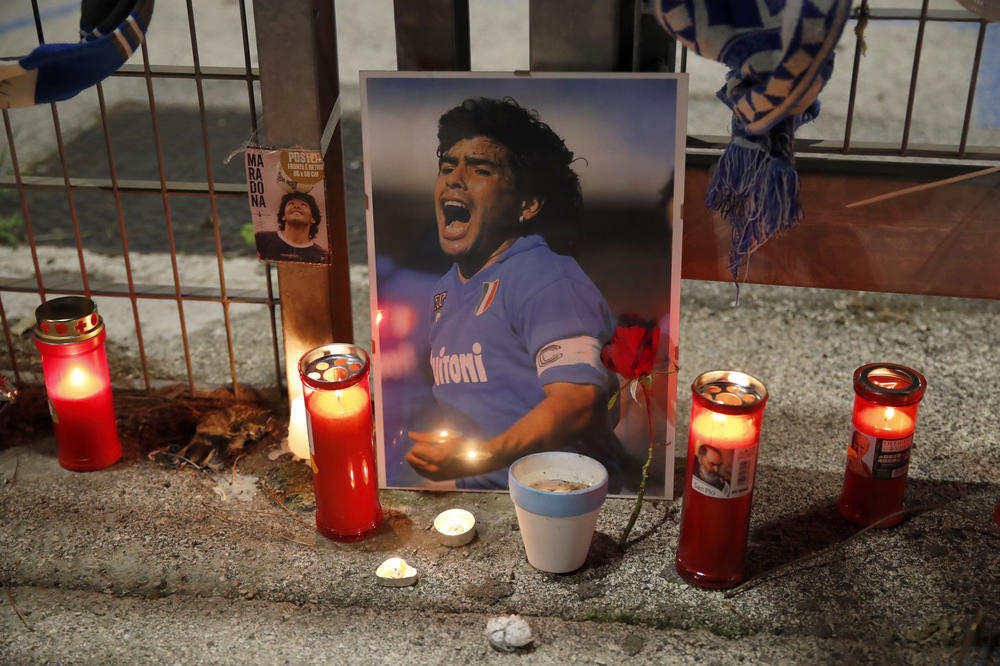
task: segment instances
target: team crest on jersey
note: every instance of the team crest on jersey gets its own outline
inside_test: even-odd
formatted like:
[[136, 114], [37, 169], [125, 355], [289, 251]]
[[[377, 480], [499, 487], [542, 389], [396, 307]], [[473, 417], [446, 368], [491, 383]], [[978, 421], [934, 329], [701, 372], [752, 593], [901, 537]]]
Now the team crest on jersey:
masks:
[[475, 310], [474, 314], [477, 316], [482, 315], [490, 306], [494, 300], [498, 290], [499, 280], [492, 280], [494, 281], [482, 282], [482, 293], [480, 301]]
[[445, 301], [447, 295], [447, 291], [443, 291], [434, 295], [433, 298], [434, 309], [436, 313], [441, 310]]
[[434, 314], [434, 321], [436, 322], [440, 319], [441, 311], [447, 295], [447, 290], [442, 292], [438, 293], [433, 296]]

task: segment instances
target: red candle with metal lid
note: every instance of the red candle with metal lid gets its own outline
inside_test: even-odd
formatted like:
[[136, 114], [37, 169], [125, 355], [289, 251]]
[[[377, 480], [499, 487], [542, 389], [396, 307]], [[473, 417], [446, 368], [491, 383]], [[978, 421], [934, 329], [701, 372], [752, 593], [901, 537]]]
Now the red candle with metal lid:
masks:
[[692, 384], [692, 408], [689, 435], [686, 477], [676, 567], [682, 578], [696, 585], [713, 588], [730, 587], [742, 580], [762, 416], [768, 393], [760, 381], [741, 372], [711, 371], [699, 375]]
[[316, 497], [316, 524], [321, 533], [334, 540], [351, 541], [362, 538], [381, 524], [382, 513], [377, 494], [378, 478], [374, 452], [373, 427], [369, 383], [370, 366], [368, 353], [359, 347], [347, 344], [327, 344], [306, 352], [299, 361], [299, 372], [303, 385], [310, 450]]
[[[918, 408], [926, 388], [926, 380], [919, 372], [901, 365], [885, 363], [871, 363], [858, 368], [854, 374], [855, 398], [852, 417], [853, 429], [848, 451], [843, 490], [837, 502], [838, 510], [848, 521], [867, 526], [903, 510], [903, 499]], [[903, 519], [900, 515], [879, 523], [881, 527], [895, 525]]]
[[122, 451], [115, 420], [110, 379], [104, 342], [106, 337], [105, 326], [92, 300], [78, 295], [49, 300], [36, 309], [35, 344], [41, 353], [43, 372], [57, 444], [58, 462], [65, 468], [77, 471], [87, 471], [105, 468], [120, 459]]

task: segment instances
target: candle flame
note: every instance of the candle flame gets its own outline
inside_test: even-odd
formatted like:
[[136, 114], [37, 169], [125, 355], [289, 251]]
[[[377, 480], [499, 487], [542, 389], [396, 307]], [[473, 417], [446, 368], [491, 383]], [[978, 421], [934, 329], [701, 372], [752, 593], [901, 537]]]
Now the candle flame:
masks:
[[746, 374], [738, 372], [731, 372], [728, 376], [728, 381], [741, 386], [748, 386], [750, 383], [748, 376]]
[[383, 316], [381, 310], [377, 310], [376, 315], [376, 325], [378, 325], [382, 322]]
[[54, 393], [64, 399], [82, 400], [90, 397], [101, 391], [106, 385], [99, 377], [89, 372], [87, 367], [74, 364], [64, 377], [59, 380], [58, 385], [52, 387]]
[[726, 419], [726, 415], [717, 412], [713, 412], [712, 414], [713, 420], [714, 420], [721, 423], [722, 421], [723, 423]]
[[887, 407], [884, 414], [884, 419], [887, 420], [891, 419], [894, 415], [895, 411], [893, 407]]
[[455, 535], [463, 533], [469, 529], [464, 525], [457, 521], [447, 524], [444, 530], [446, 534]]
[[467, 455], [470, 460], [474, 460], [478, 457], [478, 453], [474, 450], [470, 450]]
[[293, 400], [290, 407], [288, 438], [288, 445], [294, 456], [299, 459], [311, 459], [309, 444], [309, 437], [307, 428], [305, 404], [303, 397], [298, 397]]
[[441, 430], [439, 434], [440, 439], [443, 440], [447, 439], [448, 435], [448, 431], [446, 430]]

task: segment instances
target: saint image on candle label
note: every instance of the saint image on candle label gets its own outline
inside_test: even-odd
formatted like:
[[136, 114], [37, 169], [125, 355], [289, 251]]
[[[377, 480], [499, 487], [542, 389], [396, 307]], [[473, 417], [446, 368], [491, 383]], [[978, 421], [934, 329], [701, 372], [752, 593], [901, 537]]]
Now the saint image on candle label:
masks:
[[743, 496], [752, 491], [756, 461], [757, 445], [736, 449], [729, 449], [715, 446], [698, 441], [695, 447], [695, 457], [691, 485], [693, 489], [707, 496], [717, 498], [735, 498]]
[[907, 475], [912, 444], [913, 434], [897, 439], [878, 438], [854, 429], [848, 452], [848, 470], [863, 477], [881, 480], [895, 479]]

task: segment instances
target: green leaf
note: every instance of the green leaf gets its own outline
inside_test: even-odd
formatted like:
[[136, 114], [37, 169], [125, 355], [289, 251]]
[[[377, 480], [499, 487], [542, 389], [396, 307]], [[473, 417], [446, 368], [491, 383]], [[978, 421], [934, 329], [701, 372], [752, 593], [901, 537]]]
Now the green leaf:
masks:
[[15, 211], [5, 216], [0, 216], [0, 245], [16, 246], [23, 240], [24, 219], [20, 212]]
[[620, 391], [620, 390], [616, 390], [609, 400], [608, 405], [608, 409], [611, 410], [617, 402]]
[[251, 246], [255, 246], [255, 237], [253, 225], [252, 223], [245, 223], [241, 228], [239, 233], [242, 238], [245, 242]]

